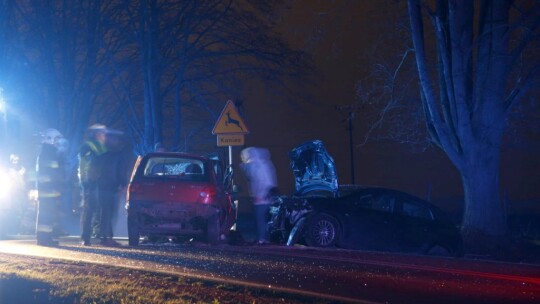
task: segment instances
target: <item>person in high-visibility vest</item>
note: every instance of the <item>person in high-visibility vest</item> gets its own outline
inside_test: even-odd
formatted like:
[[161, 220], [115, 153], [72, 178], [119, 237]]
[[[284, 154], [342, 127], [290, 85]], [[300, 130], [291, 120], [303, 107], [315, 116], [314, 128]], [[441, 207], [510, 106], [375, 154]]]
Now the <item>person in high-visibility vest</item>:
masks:
[[98, 182], [102, 174], [103, 156], [108, 151], [105, 144], [108, 130], [104, 125], [99, 124], [95, 124], [88, 128], [86, 135], [87, 139], [80, 148], [78, 156], [79, 160], [78, 173], [82, 194], [81, 235], [81, 241], [84, 246], [91, 246], [91, 237], [93, 232], [92, 225], [92, 220], [94, 216], [98, 216], [99, 209], [100, 191]]
[[36, 225], [36, 236], [38, 245], [47, 246], [53, 246], [58, 244], [54, 238], [53, 229], [57, 222], [60, 211], [58, 207], [61, 205], [62, 194], [64, 187], [65, 180], [64, 161], [63, 155], [67, 142], [61, 133], [55, 129], [47, 129], [42, 136], [42, 141], [41, 150], [38, 156], [36, 166], [37, 181], [36, 184], [38, 192], [38, 203]]

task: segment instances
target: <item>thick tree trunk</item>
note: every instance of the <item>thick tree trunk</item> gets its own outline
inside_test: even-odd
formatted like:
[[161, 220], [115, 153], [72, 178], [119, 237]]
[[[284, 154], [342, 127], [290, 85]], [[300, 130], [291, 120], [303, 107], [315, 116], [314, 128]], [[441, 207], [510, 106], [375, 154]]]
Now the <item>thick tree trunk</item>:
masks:
[[495, 148], [484, 145], [475, 144], [474, 151], [470, 151], [464, 155], [464, 162], [462, 167], [460, 168], [464, 190], [464, 210], [462, 222], [462, 234], [467, 252], [482, 253], [492, 253], [500, 251], [505, 245], [507, 233], [506, 212], [499, 191], [499, 172], [500, 150]]
[[496, 149], [483, 149], [485, 150], [469, 158], [468, 163], [461, 172], [464, 189], [465, 208], [463, 216], [462, 227], [464, 235], [481, 233], [494, 236], [504, 235], [506, 232], [505, 214], [498, 189], [499, 189], [499, 151]]
[[[504, 206], [502, 205], [499, 190], [499, 168], [501, 144], [505, 126], [506, 114], [504, 104], [509, 70], [508, 31], [508, 14], [511, 1], [482, 1], [480, 6], [472, 5], [470, 1], [437, 1], [436, 10], [429, 9], [429, 1], [409, 0], [408, 4], [412, 35], [428, 128], [433, 140], [449, 157], [461, 174], [464, 190], [465, 207], [463, 215], [462, 231], [467, 251], [483, 249], [487, 252], [497, 252], [504, 244], [507, 231]], [[435, 40], [437, 49], [439, 80], [432, 79], [431, 74], [434, 68], [429, 65], [424, 44], [432, 41], [424, 36], [422, 8], [429, 10], [435, 28]], [[474, 40], [474, 19], [478, 20], [478, 34]], [[473, 61], [473, 54], [477, 55], [477, 60]], [[439, 87], [439, 95], [434, 91]], [[474, 14], [476, 7], [479, 14]]]

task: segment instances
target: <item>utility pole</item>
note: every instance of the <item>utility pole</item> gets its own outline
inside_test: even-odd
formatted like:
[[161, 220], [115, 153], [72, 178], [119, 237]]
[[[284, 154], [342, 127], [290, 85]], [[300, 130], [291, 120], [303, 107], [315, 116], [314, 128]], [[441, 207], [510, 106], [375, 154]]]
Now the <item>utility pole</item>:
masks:
[[346, 115], [346, 119], [343, 121], [347, 122], [347, 128], [349, 135], [349, 142], [350, 160], [351, 182], [353, 184], [355, 184], [355, 170], [354, 155], [353, 132], [353, 120], [355, 119], [356, 113], [361, 107], [357, 105], [352, 104], [348, 105], [336, 106], [335, 109]]

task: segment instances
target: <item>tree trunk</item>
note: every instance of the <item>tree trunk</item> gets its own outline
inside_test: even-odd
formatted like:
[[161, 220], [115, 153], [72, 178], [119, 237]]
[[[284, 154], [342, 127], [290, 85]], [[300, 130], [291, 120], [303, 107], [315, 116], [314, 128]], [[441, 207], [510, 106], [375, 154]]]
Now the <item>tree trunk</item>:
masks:
[[464, 156], [464, 166], [460, 168], [464, 190], [464, 210], [462, 224], [462, 234], [467, 252], [492, 252], [494, 246], [498, 247], [505, 239], [507, 232], [507, 225], [505, 217], [505, 210], [499, 192], [499, 172], [500, 150], [484, 146], [482, 147], [476, 147], [473, 151]]

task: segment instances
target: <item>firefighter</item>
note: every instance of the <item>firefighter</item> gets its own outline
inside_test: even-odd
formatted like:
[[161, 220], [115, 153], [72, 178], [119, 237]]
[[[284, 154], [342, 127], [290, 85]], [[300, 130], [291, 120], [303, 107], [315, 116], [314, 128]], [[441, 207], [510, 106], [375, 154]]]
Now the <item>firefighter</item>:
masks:
[[11, 187], [11, 207], [12, 211], [10, 214], [13, 223], [14, 220], [16, 222], [11, 225], [13, 231], [19, 232], [19, 228], [21, 220], [26, 203], [26, 190], [25, 177], [26, 169], [20, 162], [20, 157], [16, 154], [10, 154], [10, 163], [9, 172]]
[[42, 135], [42, 139], [41, 150], [37, 159], [36, 170], [37, 178], [38, 204], [36, 224], [36, 236], [38, 245], [47, 246], [53, 246], [59, 243], [54, 239], [53, 228], [57, 224], [60, 211], [58, 207], [61, 205], [63, 188], [65, 181], [64, 159], [63, 155], [66, 145], [66, 141], [62, 134], [56, 129], [47, 129]]

